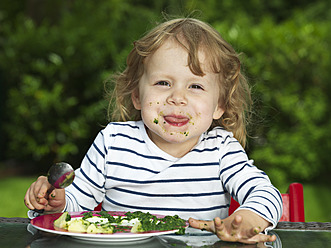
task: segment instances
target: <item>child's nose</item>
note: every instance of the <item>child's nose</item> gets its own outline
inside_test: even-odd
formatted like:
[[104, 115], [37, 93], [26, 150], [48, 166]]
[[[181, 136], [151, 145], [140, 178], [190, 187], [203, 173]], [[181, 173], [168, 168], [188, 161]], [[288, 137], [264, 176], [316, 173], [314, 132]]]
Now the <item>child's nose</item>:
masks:
[[187, 99], [184, 90], [179, 89], [177, 90], [173, 90], [172, 92], [167, 99], [168, 104], [179, 105], [186, 105], [187, 103]]

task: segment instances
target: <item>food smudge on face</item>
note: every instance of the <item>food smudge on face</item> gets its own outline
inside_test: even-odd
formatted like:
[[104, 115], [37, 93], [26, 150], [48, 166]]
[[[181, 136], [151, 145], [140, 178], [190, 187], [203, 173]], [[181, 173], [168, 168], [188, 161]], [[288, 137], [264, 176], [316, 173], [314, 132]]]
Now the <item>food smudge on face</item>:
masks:
[[[162, 110], [158, 115], [158, 116], [154, 118], [152, 122], [157, 125], [160, 124], [159, 118], [163, 116], [164, 114]], [[187, 137], [188, 135], [189, 137], [189, 132], [187, 131], [183, 131], [185, 132], [171, 132], [168, 134], [173, 135], [179, 135], [179, 134]], [[191, 123], [189, 124], [194, 125], [194, 122], [192, 120], [192, 116], [190, 114], [186, 114], [186, 116], [190, 119], [188, 123]], [[162, 125], [160, 125], [164, 132], [169, 132], [166, 129], [166, 127]], [[164, 120], [162, 120], [162, 123], [165, 125], [168, 123]], [[179, 114], [181, 114], [184, 112], [180, 111]], [[154, 103], [150, 102], [150, 106], [151, 105]], [[159, 102], [156, 102], [156, 104], [159, 104]]]
[[186, 132], [181, 132], [179, 133], [185, 136], [188, 136], [189, 134], [189, 132], [184, 131]]

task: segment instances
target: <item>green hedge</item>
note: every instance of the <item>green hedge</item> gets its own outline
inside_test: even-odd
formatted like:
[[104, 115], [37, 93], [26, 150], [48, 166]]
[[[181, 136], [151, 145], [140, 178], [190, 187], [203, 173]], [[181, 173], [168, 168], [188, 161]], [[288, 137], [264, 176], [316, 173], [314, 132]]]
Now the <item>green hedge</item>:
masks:
[[[79, 166], [79, 158], [81, 159], [98, 131], [107, 124], [106, 115], [107, 104], [103, 97], [104, 93], [103, 82], [113, 70], [124, 64], [125, 59], [124, 55], [128, 53], [133, 40], [138, 38], [146, 29], [146, 22], [138, 17], [145, 12], [146, 19], [152, 19], [153, 15], [142, 8], [133, 9], [125, 2], [115, 1], [101, 1], [97, 5], [92, 1], [73, 1], [71, 6], [64, 5], [58, 11], [62, 17], [55, 21], [46, 17], [43, 22], [37, 23], [30, 18], [22, 14], [16, 16], [15, 22], [21, 24], [4, 23], [2, 33], [0, 59], [0, 70], [4, 79], [6, 92], [4, 114], [5, 120], [2, 124], [2, 135], [6, 135], [6, 143], [2, 144], [7, 158], [14, 158], [23, 164], [30, 160], [37, 169], [49, 166], [53, 161], [66, 160], [74, 160], [75, 166]], [[58, 3], [49, 3], [49, 9], [54, 5], [59, 8]]]
[[257, 24], [251, 26], [248, 19], [242, 19], [243, 23], [238, 22], [234, 25], [224, 27], [220, 25], [219, 29], [229, 30], [227, 39], [236, 44], [243, 51], [246, 71], [252, 82], [256, 109], [254, 121], [251, 127], [252, 135], [249, 149], [251, 157], [255, 160], [258, 166], [266, 170], [277, 185], [281, 185], [290, 181], [317, 181], [321, 180], [328, 181], [327, 175], [330, 169], [331, 131], [330, 105], [331, 85], [328, 80], [331, 76], [330, 66], [331, 34], [330, 36], [331, 23], [326, 20], [315, 21], [307, 18], [308, 14], [303, 11], [295, 13], [291, 19], [280, 23], [275, 22], [270, 18], [266, 18]]
[[128, 1], [107, 0], [99, 1], [62, 1], [39, 1], [42, 5], [36, 15], [28, 15], [20, 4], [12, 5], [10, 1], [2, 1], [0, 11], [0, 72], [2, 105], [1, 110], [1, 160], [13, 159], [23, 164], [28, 163], [37, 170], [46, 170], [53, 161], [65, 160], [77, 167], [96, 134], [106, 123], [106, 103], [103, 98], [103, 81], [113, 72], [122, 67], [134, 40], [138, 38], [160, 18], [162, 9], [171, 14], [189, 13], [194, 9], [202, 10], [192, 14], [212, 24], [238, 51], [243, 53], [244, 69], [252, 84], [255, 101], [255, 110], [248, 151], [258, 166], [265, 170], [276, 185], [283, 185], [293, 181], [328, 181], [327, 175], [331, 172], [329, 163], [331, 156], [330, 105], [331, 86], [330, 79], [330, 36], [331, 24], [328, 20], [331, 14], [329, 1], [291, 3], [285, 0], [273, 1], [263, 4], [259, 1], [219, 1], [215, 0], [199, 1]]

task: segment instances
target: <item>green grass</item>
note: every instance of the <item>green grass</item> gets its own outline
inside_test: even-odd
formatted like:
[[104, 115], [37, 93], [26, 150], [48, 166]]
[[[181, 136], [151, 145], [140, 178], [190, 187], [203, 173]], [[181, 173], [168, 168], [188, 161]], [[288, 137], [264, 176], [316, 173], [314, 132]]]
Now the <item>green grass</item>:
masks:
[[[28, 210], [24, 204], [24, 197], [27, 189], [31, 184], [38, 177], [11, 177], [9, 178], [4, 178], [0, 179], [0, 195], [2, 201], [0, 205], [0, 217], [26, 217], [27, 210]], [[331, 222], [331, 187], [327, 186], [314, 185], [308, 184], [303, 185], [304, 191], [305, 217], [307, 222], [317, 221], [318, 222]], [[286, 190], [286, 187], [280, 189], [283, 194]]]
[[1, 198], [0, 211], [0, 217], [27, 217], [27, 213], [28, 209], [24, 204], [24, 198], [26, 191], [32, 182], [36, 180], [36, 177], [11, 177], [7, 178], [0, 178], [0, 194]]
[[331, 187], [324, 185], [305, 185], [304, 183], [303, 187], [304, 191], [304, 195], [305, 213], [306, 222], [315, 222], [313, 221], [322, 222], [331, 222]]

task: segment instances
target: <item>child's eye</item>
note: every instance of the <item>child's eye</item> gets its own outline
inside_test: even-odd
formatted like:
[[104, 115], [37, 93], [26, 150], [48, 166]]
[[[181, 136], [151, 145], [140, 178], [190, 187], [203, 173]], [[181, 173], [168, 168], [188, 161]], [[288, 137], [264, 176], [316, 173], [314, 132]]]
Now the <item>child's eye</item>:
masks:
[[197, 84], [194, 84], [189, 87], [193, 89], [203, 90], [203, 87], [202, 86]]
[[157, 85], [166, 86], [170, 86], [170, 83], [166, 81], [159, 81], [155, 84]]

